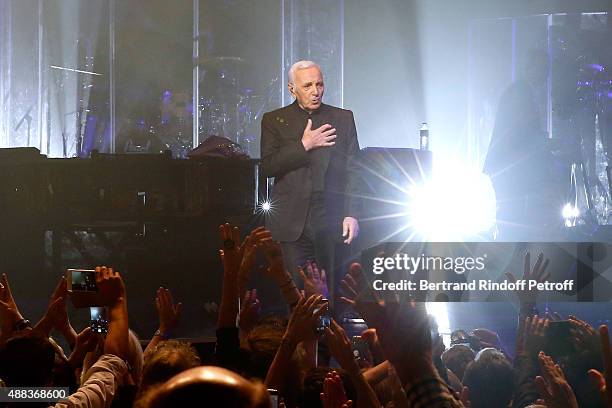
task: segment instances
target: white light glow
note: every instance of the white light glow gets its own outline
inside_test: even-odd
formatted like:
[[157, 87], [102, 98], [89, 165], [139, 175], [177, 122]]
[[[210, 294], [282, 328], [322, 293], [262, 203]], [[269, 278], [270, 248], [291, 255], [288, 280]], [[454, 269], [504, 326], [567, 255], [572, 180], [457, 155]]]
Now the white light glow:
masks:
[[570, 203], [566, 203], [562, 210], [562, 215], [564, 219], [578, 218], [580, 216], [580, 212], [578, 208]]
[[446, 159], [441, 159], [438, 166], [434, 163], [433, 176], [426, 184], [413, 186], [410, 190], [410, 200], [408, 206], [409, 222], [420, 236], [429, 241], [460, 241], [466, 238], [489, 230], [494, 226], [496, 208], [495, 195], [489, 177], [481, 173], [479, 169], [465, 163], [459, 163]]
[[562, 214], [564, 221], [565, 227], [571, 227], [576, 226], [577, 220], [580, 216], [580, 212], [579, 208], [571, 203], [566, 203], [562, 210]]
[[262, 203], [261, 206], [262, 211], [267, 212], [269, 212], [270, 211], [272, 207], [270, 202], [266, 201]]
[[438, 333], [442, 335], [444, 344], [448, 347], [450, 346], [450, 332], [451, 334], [449, 319], [448, 315], [447, 304], [443, 302], [427, 302], [426, 305], [427, 313], [435, 318], [438, 328]]

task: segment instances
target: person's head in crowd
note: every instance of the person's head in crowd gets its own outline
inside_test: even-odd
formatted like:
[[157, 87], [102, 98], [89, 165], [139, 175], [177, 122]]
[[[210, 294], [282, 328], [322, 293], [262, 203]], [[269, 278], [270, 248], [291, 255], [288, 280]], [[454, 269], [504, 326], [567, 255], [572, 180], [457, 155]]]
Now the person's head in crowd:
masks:
[[354, 404], [357, 404], [357, 394], [355, 388], [346, 371], [339, 368], [334, 369], [327, 367], [316, 367], [308, 371], [304, 378], [300, 397], [301, 407], [315, 407], [313, 408], [323, 407], [320, 397], [320, 395], [323, 391], [323, 384], [327, 374], [332, 371], [334, 371], [339, 374], [343, 384], [347, 399], [352, 400]]
[[248, 367], [245, 367], [249, 377], [254, 377], [264, 379], [271, 364], [275, 356], [284, 334], [287, 322], [283, 319], [276, 317], [268, 317], [264, 319], [253, 328], [242, 342], [242, 348], [249, 353], [249, 362]]
[[0, 351], [0, 377], [8, 387], [22, 386], [31, 387], [53, 386], [53, 372], [56, 354], [55, 349], [46, 337], [30, 332], [15, 336], [9, 339]]
[[139, 340], [136, 334], [131, 330], [129, 332], [129, 351], [127, 361], [130, 368], [130, 372], [132, 379], [136, 384], [140, 383], [142, 375], [144, 362], [143, 350]]
[[214, 366], [200, 366], [182, 372], [173, 377], [151, 393], [145, 406], [149, 408], [166, 408], [204, 406], [223, 406], [239, 408], [270, 408], [270, 397], [263, 383], [250, 381], [233, 372], [223, 368]]
[[442, 354], [442, 360], [447, 368], [451, 370], [459, 379], [463, 378], [466, 369], [469, 363], [473, 361], [475, 357], [475, 352], [471, 348], [466, 345], [461, 344], [457, 344], [452, 346]]
[[512, 400], [515, 384], [515, 373], [511, 364], [503, 354], [497, 350], [492, 348], [485, 348], [477, 354], [475, 360], [468, 365], [465, 371], [463, 381], [463, 385], [469, 387], [470, 408], [507, 408]]
[[476, 352], [480, 351], [483, 347], [480, 341], [477, 337], [470, 333], [462, 329], [456, 329], [451, 334], [451, 346], [462, 344], [467, 346]]
[[169, 340], [159, 344], [152, 352], [147, 354], [144, 364], [141, 383], [141, 392], [155, 384], [163, 383], [175, 375], [186, 370], [199, 366], [201, 362], [196, 350], [188, 343], [176, 340]]
[[[139, 383], [142, 375], [143, 365], [144, 363], [143, 350], [139, 340], [135, 333], [131, 330], [129, 330], [128, 347], [128, 353], [126, 361], [129, 367], [129, 373], [133, 382], [137, 384]], [[100, 342], [97, 348], [92, 352], [88, 353], [84, 360], [82, 374], [81, 382], [85, 381], [87, 372], [98, 360], [103, 353], [104, 347], [103, 342]]]

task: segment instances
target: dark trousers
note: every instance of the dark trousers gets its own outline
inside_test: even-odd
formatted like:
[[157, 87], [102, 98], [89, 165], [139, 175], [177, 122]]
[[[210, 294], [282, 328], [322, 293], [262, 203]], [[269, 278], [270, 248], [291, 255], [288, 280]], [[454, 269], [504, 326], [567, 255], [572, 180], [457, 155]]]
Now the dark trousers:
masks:
[[333, 299], [334, 287], [334, 248], [340, 237], [341, 233], [336, 225], [329, 225], [325, 215], [325, 207], [322, 200], [318, 197], [313, 197], [308, 212], [303, 232], [296, 241], [286, 242], [281, 242], [285, 265], [292, 275], [297, 286], [303, 288], [303, 283], [301, 278], [298, 273], [298, 268], [304, 266], [307, 261], [315, 261], [320, 269], [324, 269], [326, 272], [330, 300]]

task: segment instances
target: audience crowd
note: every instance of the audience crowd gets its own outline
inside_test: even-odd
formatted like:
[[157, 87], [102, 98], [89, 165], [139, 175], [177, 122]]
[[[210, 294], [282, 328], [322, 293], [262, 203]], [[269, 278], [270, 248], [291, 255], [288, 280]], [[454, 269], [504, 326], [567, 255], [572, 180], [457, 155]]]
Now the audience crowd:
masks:
[[[539, 315], [536, 308], [537, 292], [519, 292], [518, 326], [515, 351], [504, 350], [496, 333], [483, 328], [469, 332], [458, 330], [453, 333], [450, 347], [446, 347], [422, 304], [411, 299], [381, 301], [367, 284], [360, 264], [352, 264], [341, 282], [338, 299], [363, 318], [368, 327], [356, 340], [348, 337], [344, 328], [334, 319], [321, 323], [328, 309], [326, 275], [314, 262], [306, 264], [295, 279], [287, 270], [279, 243], [261, 226], [242, 239], [239, 229], [228, 224], [219, 226], [223, 275], [213, 363], [203, 364], [192, 344], [172, 339], [180, 320], [181, 304], [174, 301], [169, 289], [159, 288], [155, 297], [160, 325], [145, 349], [128, 325], [128, 291], [119, 272], [104, 266], [95, 268], [99, 302], [108, 309], [108, 332], [102, 335], [87, 327], [77, 333], [71, 325], [66, 306], [70, 296], [65, 277], [56, 286], [43, 317], [33, 325], [21, 314], [6, 274], [0, 280], [0, 376], [2, 388], [67, 387], [71, 395], [55, 403], [4, 402], [5, 406], [106, 407], [321, 407], [325, 408], [424, 407], [516, 408], [533, 407], [612, 407], [612, 356], [607, 326], [596, 328], [575, 316]], [[274, 281], [287, 305], [287, 316], [260, 316], [261, 304], [257, 291], [248, 287], [252, 272]], [[524, 279], [546, 280], [548, 262], [540, 254], [532, 267], [529, 253], [525, 257]], [[559, 341], [560, 331], [552, 327], [569, 327], [564, 344]], [[268, 261], [265, 268], [256, 267], [258, 253]]]

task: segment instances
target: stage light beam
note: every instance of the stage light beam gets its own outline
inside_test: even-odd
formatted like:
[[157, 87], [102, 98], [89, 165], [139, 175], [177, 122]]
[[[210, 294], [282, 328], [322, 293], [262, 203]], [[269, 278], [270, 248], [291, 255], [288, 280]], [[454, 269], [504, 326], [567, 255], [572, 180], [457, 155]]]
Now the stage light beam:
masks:
[[489, 178], [473, 167], [464, 163], [452, 163], [447, 160], [440, 160], [446, 165], [438, 166], [434, 163], [433, 175], [429, 180], [420, 185], [413, 186], [409, 192], [408, 213], [408, 223], [414, 227], [418, 235], [428, 241], [461, 241], [490, 230], [495, 224], [495, 214], [496, 208], [495, 195]]

